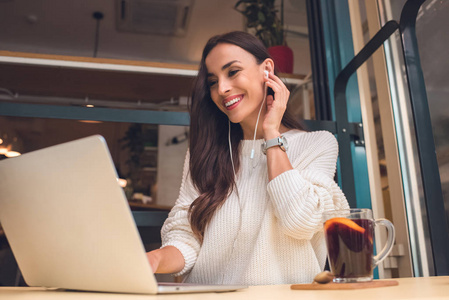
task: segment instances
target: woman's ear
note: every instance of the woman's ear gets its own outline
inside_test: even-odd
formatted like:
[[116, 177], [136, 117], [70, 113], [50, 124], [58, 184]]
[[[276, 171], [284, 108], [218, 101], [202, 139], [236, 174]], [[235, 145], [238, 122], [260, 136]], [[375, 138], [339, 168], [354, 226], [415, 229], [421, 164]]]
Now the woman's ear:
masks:
[[264, 70], [267, 70], [270, 74], [274, 74], [274, 61], [270, 58], [268, 58], [262, 63]]

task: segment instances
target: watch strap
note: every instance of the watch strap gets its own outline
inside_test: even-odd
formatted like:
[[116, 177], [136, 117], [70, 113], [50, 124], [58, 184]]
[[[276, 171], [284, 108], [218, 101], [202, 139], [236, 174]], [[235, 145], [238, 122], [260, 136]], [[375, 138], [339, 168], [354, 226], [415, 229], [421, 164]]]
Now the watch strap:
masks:
[[284, 146], [284, 138], [282, 135], [275, 138], [265, 141], [262, 145], [262, 150], [263, 154], [266, 154], [268, 148], [279, 146], [281, 150], [283, 150], [285, 153], [285, 148], [281, 146]]
[[265, 149], [271, 148], [272, 147], [277, 146], [281, 144], [280, 137], [275, 137], [277, 138], [271, 139], [265, 142], [266, 144]]

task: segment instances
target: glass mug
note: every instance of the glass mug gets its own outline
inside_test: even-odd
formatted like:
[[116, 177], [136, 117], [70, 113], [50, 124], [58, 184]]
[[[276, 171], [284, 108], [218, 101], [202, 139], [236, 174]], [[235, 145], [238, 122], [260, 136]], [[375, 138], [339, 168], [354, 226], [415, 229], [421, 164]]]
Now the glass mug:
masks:
[[[330, 211], [323, 214], [324, 222], [324, 230], [328, 253], [328, 256], [331, 273], [335, 276], [333, 281], [337, 283], [365, 282], [373, 280], [373, 270], [381, 261], [385, 259], [393, 247], [395, 236], [395, 230], [393, 225], [389, 220], [383, 219], [373, 219], [373, 215], [371, 209], [346, 209]], [[382, 225], [386, 227], [388, 235], [386, 245], [375, 257], [373, 253], [373, 248], [374, 226]]]

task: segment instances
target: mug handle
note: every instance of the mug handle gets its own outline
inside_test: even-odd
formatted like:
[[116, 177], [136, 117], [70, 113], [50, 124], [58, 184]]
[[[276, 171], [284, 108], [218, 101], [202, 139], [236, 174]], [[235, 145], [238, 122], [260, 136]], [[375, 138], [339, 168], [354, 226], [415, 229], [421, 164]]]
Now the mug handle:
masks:
[[385, 219], [377, 219], [376, 218], [375, 223], [376, 226], [381, 225], [385, 226], [387, 230], [387, 236], [388, 236], [386, 244], [380, 252], [374, 257], [373, 258], [373, 267], [377, 266], [380, 262], [384, 260], [391, 251], [392, 250], [395, 239], [395, 230], [393, 225], [389, 220]]

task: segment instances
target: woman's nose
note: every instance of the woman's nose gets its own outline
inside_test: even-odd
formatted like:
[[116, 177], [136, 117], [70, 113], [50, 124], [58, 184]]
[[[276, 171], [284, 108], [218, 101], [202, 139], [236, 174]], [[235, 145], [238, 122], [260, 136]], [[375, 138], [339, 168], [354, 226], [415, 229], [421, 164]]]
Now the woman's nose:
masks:
[[218, 84], [219, 86], [218, 91], [220, 95], [225, 95], [230, 92], [231, 89], [229, 81], [229, 80], [224, 79], [226, 80], [220, 80]]

